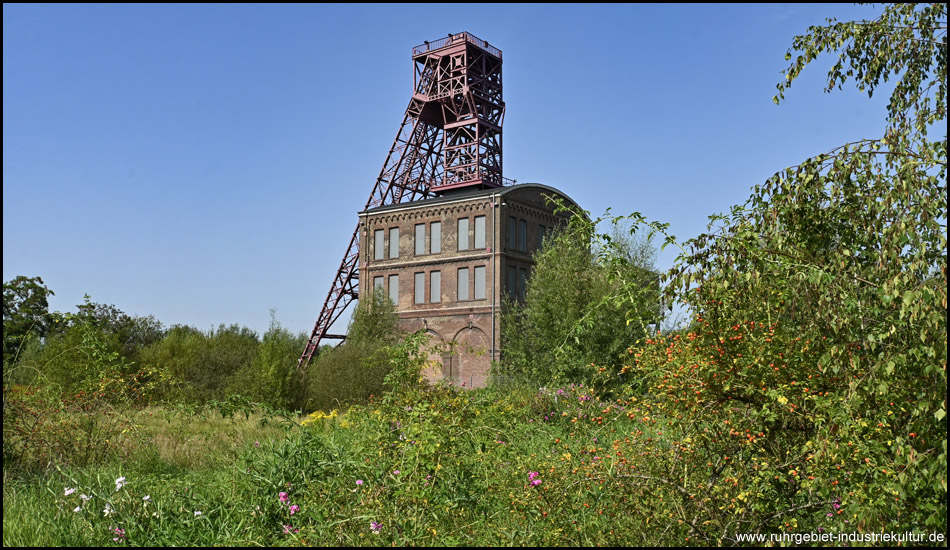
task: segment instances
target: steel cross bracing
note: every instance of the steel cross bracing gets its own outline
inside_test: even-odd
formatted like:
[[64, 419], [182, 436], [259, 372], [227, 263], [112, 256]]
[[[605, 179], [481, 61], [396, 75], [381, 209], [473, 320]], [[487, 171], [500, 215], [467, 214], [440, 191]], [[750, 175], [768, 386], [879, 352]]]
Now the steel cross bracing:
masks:
[[[501, 154], [501, 129], [504, 112], [501, 77], [501, 51], [469, 33], [456, 33], [413, 49], [414, 75], [414, 90], [401, 125], [364, 209], [427, 198], [447, 190], [470, 186], [495, 187], [503, 185]], [[359, 265], [360, 229], [357, 225], [299, 363], [300, 368], [308, 366], [323, 339], [344, 337], [326, 333], [349, 305], [359, 297]]]

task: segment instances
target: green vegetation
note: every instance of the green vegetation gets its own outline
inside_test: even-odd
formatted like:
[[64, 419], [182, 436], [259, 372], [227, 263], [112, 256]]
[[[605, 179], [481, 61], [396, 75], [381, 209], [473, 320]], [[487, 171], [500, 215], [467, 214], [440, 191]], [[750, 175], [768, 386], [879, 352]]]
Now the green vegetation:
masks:
[[397, 321], [393, 304], [382, 289], [375, 289], [371, 297], [360, 301], [349, 327], [347, 340], [340, 346], [325, 351], [310, 365], [307, 410], [324, 410], [341, 409], [353, 404], [364, 403], [385, 393], [383, 383], [390, 370], [386, 355], [386, 347], [393, 344], [398, 340]]
[[[21, 277], [4, 285], [4, 545], [664, 545], [802, 544], [804, 536], [852, 537], [820, 544], [871, 544], [854, 536], [907, 535], [904, 545], [947, 545], [947, 357], [946, 138], [930, 140], [946, 119], [946, 4], [889, 5], [877, 21], [818, 26], [796, 40], [777, 103], [806, 65], [824, 51], [840, 53], [829, 75], [829, 90], [853, 79], [870, 94], [889, 78], [896, 80], [882, 139], [854, 142], [777, 173], [727, 215], [713, 216], [710, 232], [685, 243], [678, 264], [662, 276], [664, 300], [684, 303], [694, 315], [689, 326], [658, 335], [655, 331], [658, 292], [647, 245], [597, 233], [595, 222], [579, 215], [542, 250], [524, 302], [505, 318], [507, 362], [499, 367], [513, 384], [469, 391], [424, 384], [425, 335], [397, 338], [391, 304], [382, 294], [362, 302], [345, 345], [322, 353], [306, 374], [293, 368], [303, 340], [273, 323], [262, 340], [246, 329], [223, 326], [207, 333], [183, 326], [164, 330], [152, 318], [136, 319], [87, 301], [76, 314], [49, 313], [42, 279]], [[628, 219], [653, 235], [666, 229], [635, 214]]]
[[48, 311], [48, 297], [54, 295], [39, 277], [30, 278], [19, 276], [12, 281], [3, 283], [3, 362], [5, 367], [16, 359], [20, 350], [32, 339], [44, 337], [50, 329], [53, 320]]
[[556, 230], [546, 239], [543, 248], [535, 256], [535, 265], [528, 283], [523, 301], [513, 300], [505, 304], [502, 322], [503, 363], [496, 373], [498, 380], [535, 387], [560, 383], [591, 383], [590, 365], [619, 366], [628, 346], [646, 336], [660, 321], [660, 301], [658, 277], [654, 264], [655, 253], [649, 237], [641, 237], [621, 223], [621, 219], [612, 219], [611, 234], [596, 233], [597, 226], [609, 220], [589, 220], [584, 213], [574, 211], [570, 223]]

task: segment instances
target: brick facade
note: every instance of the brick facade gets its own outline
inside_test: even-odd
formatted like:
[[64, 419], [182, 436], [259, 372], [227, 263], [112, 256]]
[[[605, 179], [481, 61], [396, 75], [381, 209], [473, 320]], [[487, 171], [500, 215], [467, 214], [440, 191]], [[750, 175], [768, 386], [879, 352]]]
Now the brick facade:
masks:
[[[442, 347], [431, 354], [432, 366], [425, 374], [431, 381], [446, 380], [468, 387], [486, 386], [491, 363], [500, 357], [500, 312], [504, 296], [523, 296], [525, 282], [533, 264], [531, 256], [540, 246], [544, 233], [566, 220], [565, 215], [554, 215], [554, 205], [546, 197], [556, 197], [573, 206], [577, 205], [561, 191], [539, 184], [522, 184], [496, 189], [472, 191], [462, 190], [436, 198], [374, 208], [360, 213], [360, 290], [381, 286], [393, 296], [401, 330], [406, 332], [427, 331], [431, 343]], [[390, 236], [395, 236], [394, 228], [398, 228], [398, 248], [391, 248]], [[437, 247], [433, 248], [433, 232], [438, 232]], [[417, 248], [417, 236], [423, 237], [424, 243]]]

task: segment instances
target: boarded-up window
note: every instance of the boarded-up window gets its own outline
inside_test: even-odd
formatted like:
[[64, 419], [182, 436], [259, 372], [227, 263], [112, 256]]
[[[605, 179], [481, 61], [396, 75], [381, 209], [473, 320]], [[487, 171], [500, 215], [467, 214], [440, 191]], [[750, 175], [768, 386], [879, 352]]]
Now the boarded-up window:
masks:
[[417, 304], [421, 304], [425, 303], [425, 275], [422, 271], [414, 274], [414, 302]]
[[486, 216], [476, 216], [474, 219], [474, 248], [478, 250], [486, 248]]
[[469, 250], [469, 218], [460, 218], [458, 221], [458, 250]]
[[441, 253], [441, 222], [432, 222], [430, 228], [430, 252], [433, 254]]
[[474, 269], [474, 299], [486, 299], [486, 266], [476, 266]]
[[399, 228], [391, 228], [389, 231], [389, 258], [399, 258]]
[[437, 303], [441, 302], [441, 271], [432, 271], [430, 274], [430, 303]]
[[415, 255], [424, 255], [426, 250], [425, 241], [425, 224], [415, 224]]
[[398, 306], [399, 290], [399, 279], [398, 275], [389, 275], [389, 296], [394, 305]]
[[374, 231], [374, 259], [381, 260], [385, 258], [385, 252], [384, 231], [381, 229]]
[[469, 268], [458, 268], [457, 286], [457, 295], [459, 301], [468, 300], [469, 298]]

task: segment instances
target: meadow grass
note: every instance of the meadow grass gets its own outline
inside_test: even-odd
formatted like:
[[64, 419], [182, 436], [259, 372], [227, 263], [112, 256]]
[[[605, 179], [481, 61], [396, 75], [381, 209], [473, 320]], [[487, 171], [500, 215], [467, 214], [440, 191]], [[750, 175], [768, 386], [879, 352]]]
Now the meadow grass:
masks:
[[617, 476], [627, 463], [620, 450], [624, 437], [653, 430], [650, 422], [630, 415], [624, 404], [601, 403], [582, 387], [538, 392], [460, 391], [446, 387], [417, 393], [413, 398], [353, 408], [300, 424], [279, 423], [260, 413], [228, 417], [183, 409], [149, 408], [134, 412], [133, 426], [141, 443], [131, 459], [84, 467], [59, 467], [31, 477], [4, 471], [4, 543], [12, 545], [509, 545], [573, 545], [658, 543], [638, 529], [630, 490]]
[[135, 413], [136, 424], [135, 429], [144, 445], [135, 460], [187, 470], [200, 470], [217, 468], [234, 463], [244, 450], [255, 443], [279, 437], [285, 433], [286, 427], [270, 415], [254, 412], [247, 415], [225, 417], [205, 411], [186, 408], [149, 407]]

